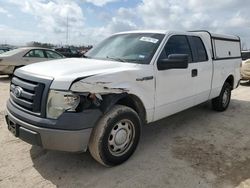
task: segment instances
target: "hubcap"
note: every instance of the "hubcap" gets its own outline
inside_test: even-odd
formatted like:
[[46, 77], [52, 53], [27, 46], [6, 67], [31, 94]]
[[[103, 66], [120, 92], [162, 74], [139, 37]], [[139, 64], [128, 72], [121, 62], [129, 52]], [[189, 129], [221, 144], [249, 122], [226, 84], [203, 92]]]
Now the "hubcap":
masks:
[[115, 156], [120, 156], [127, 152], [129, 150], [133, 143], [135, 134], [135, 129], [134, 125], [130, 120], [126, 119], [124, 119], [115, 124], [115, 125], [111, 131], [108, 138], [108, 148], [111, 153]]
[[222, 98], [222, 103], [224, 107], [226, 106], [229, 100], [229, 91], [227, 90], [225, 90]]
[[116, 139], [114, 139], [116, 144], [119, 145], [123, 144], [125, 142], [127, 138], [127, 133], [125, 129], [121, 129], [116, 133], [115, 138]]

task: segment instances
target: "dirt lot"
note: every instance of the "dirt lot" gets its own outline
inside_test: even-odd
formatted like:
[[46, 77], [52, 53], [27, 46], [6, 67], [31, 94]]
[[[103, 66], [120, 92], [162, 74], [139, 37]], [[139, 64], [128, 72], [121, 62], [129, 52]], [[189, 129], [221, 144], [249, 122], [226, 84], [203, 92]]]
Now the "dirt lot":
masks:
[[195, 188], [206, 187], [246, 187], [250, 186], [250, 92], [250, 84], [244, 83], [236, 90], [233, 93], [231, 104], [228, 110], [222, 113], [215, 112], [210, 109], [209, 103], [203, 104], [152, 124], [152, 126], [147, 126], [143, 129], [142, 138], [136, 151], [132, 157], [125, 164], [112, 168], [106, 168], [100, 165], [92, 159], [89, 153], [75, 154], [43, 150], [43, 149], [29, 145], [11, 135], [7, 130], [4, 120], [4, 114], [5, 104], [8, 97], [9, 87], [9, 79], [6, 77], [0, 77], [0, 187], [101, 187], [116, 188], [125, 187], [166, 187], [170, 188], [175, 187]]

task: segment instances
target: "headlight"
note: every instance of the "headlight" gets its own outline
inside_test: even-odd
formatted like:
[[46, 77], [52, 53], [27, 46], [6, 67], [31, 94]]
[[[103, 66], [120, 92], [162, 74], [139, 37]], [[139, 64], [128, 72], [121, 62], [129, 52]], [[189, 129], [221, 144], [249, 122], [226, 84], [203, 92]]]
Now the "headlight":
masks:
[[75, 111], [80, 102], [80, 96], [76, 94], [74, 94], [70, 92], [65, 92], [53, 90], [50, 90], [47, 102], [47, 117], [49, 118], [56, 119], [65, 111]]

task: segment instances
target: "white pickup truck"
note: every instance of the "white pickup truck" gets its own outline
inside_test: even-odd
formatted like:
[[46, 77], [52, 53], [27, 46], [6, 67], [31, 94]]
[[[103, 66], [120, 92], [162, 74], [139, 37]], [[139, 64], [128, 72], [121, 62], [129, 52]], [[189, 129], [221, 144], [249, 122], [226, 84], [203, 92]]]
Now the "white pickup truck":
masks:
[[89, 150], [93, 157], [103, 165], [112, 166], [120, 164], [128, 159], [136, 149], [140, 136], [142, 125], [153, 122], [211, 99], [213, 109], [220, 111], [226, 110], [230, 102], [231, 91], [238, 86], [240, 78], [240, 68], [241, 58], [239, 37], [233, 36], [212, 34], [206, 31], [181, 32], [161, 31], [133, 31], [115, 34], [106, 39], [86, 54], [86, 58], [57, 60], [29, 65], [16, 70], [10, 85], [10, 98], [7, 103], [6, 121], [9, 129], [14, 135], [27, 142], [47, 149], [74, 152], [79, 152]]

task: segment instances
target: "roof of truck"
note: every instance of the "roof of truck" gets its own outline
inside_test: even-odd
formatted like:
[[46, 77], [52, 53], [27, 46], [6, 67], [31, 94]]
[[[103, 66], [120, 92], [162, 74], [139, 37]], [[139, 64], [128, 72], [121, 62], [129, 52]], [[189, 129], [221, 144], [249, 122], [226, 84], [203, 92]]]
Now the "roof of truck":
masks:
[[163, 30], [133, 30], [131, 31], [126, 31], [117, 33], [115, 34], [119, 34], [134, 33], [154, 33], [165, 34], [169, 33], [169, 31]]
[[117, 33], [115, 34], [119, 34], [134, 33], [156, 33], [161, 34], [178, 33], [188, 34], [192, 33], [197, 34], [197, 33], [202, 34], [209, 34], [213, 37], [218, 38], [224, 38], [228, 39], [239, 40], [239, 37], [234, 35], [222, 34], [211, 33], [208, 31], [203, 30], [197, 31], [199, 30], [195, 31], [183, 31], [167, 30], [134, 30], [132, 31], [128, 31]]

